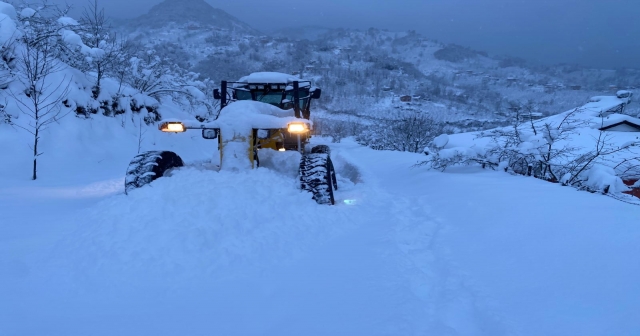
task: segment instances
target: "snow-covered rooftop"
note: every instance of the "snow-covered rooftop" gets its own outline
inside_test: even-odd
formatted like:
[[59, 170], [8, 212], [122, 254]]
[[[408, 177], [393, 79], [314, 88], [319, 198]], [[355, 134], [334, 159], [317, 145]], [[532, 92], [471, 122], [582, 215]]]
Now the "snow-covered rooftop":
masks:
[[637, 126], [640, 130], [640, 119], [632, 117], [627, 115], [619, 114], [613, 114], [603, 120], [602, 125], [600, 129], [603, 130], [619, 124], [624, 123]]
[[619, 98], [615, 96], [595, 96], [590, 98], [589, 102], [580, 108], [587, 111], [591, 111], [599, 113], [606, 112], [610, 110], [615, 108], [620, 105], [629, 103], [629, 98]]

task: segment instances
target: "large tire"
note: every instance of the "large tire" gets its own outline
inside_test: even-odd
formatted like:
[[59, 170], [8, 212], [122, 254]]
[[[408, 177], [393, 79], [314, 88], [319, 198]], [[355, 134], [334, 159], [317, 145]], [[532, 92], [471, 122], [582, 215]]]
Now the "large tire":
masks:
[[326, 145], [316, 145], [311, 149], [311, 153], [318, 153], [329, 154], [330, 156], [331, 152], [330, 147]]
[[[311, 153], [321, 153], [329, 155], [331, 154], [331, 150], [329, 146], [325, 145], [316, 145], [311, 149]], [[333, 191], [338, 190], [338, 186], [336, 176], [335, 170], [331, 160], [329, 158], [329, 168], [331, 176], [332, 181]]]
[[169, 151], [150, 151], [139, 154], [133, 158], [126, 172], [125, 189], [125, 195], [134, 190], [150, 183], [158, 178], [163, 176], [168, 170], [176, 167], [180, 167], [184, 165], [183, 161], [176, 153]]
[[329, 158], [329, 165], [330, 173], [333, 189], [334, 191], [338, 190], [338, 186], [337, 182], [335, 169], [331, 160]]
[[303, 155], [300, 164], [300, 176], [301, 188], [312, 193], [312, 198], [319, 204], [335, 204], [333, 191], [336, 184], [334, 178], [334, 173], [332, 174], [333, 167], [329, 155], [324, 153], [313, 153]]

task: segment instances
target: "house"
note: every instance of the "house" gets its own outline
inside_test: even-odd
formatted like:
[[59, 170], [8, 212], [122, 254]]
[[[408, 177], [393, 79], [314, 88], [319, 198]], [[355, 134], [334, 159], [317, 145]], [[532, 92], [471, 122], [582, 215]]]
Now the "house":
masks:
[[571, 85], [570, 88], [572, 90], [578, 91], [581, 90], [581, 85]]
[[619, 98], [615, 96], [595, 96], [590, 98], [588, 103], [583, 107], [592, 110], [596, 110], [600, 112], [600, 116], [607, 116], [613, 114], [618, 114], [622, 115], [625, 109], [626, 105], [630, 102], [630, 98]]
[[412, 98], [412, 97], [408, 95], [404, 95], [400, 97], [400, 101], [405, 102], [411, 102]]
[[604, 131], [627, 132], [640, 132], [640, 119], [624, 115], [612, 115], [604, 121], [602, 127], [599, 128], [599, 130]]

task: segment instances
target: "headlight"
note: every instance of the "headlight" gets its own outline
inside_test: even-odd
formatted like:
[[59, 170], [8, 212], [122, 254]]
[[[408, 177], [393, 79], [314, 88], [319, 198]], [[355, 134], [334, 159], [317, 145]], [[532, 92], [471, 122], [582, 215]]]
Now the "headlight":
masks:
[[308, 131], [309, 131], [309, 125], [305, 123], [297, 122], [295, 123], [290, 123], [287, 128], [289, 133], [304, 133]]
[[160, 130], [164, 132], [185, 132], [186, 130], [184, 125], [180, 122], [167, 122], [160, 125]]

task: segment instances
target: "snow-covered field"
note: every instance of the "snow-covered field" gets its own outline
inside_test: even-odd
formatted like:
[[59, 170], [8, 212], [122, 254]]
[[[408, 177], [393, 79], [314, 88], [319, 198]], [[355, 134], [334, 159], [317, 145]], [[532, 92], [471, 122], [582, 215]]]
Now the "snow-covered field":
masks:
[[[122, 185], [127, 161], [136, 153], [135, 134], [122, 130], [120, 126], [96, 122], [107, 135], [57, 134], [58, 148], [45, 148], [39, 181], [29, 181], [28, 149], [16, 145], [1, 154], [0, 177], [0, 335], [524, 335], [632, 335], [640, 333], [640, 264], [636, 261], [640, 251], [640, 207], [534, 179], [467, 167], [441, 173], [410, 167], [425, 156], [406, 153], [374, 151], [349, 141], [331, 145], [340, 183], [336, 206], [317, 205], [309, 196], [296, 189], [296, 163], [244, 172], [217, 172], [205, 164], [190, 165], [125, 197]], [[144, 148], [172, 148], [193, 163], [211, 156], [213, 144], [198, 140], [197, 132], [176, 136], [149, 131]], [[72, 142], [77, 137], [104, 139], [93, 146]]]

